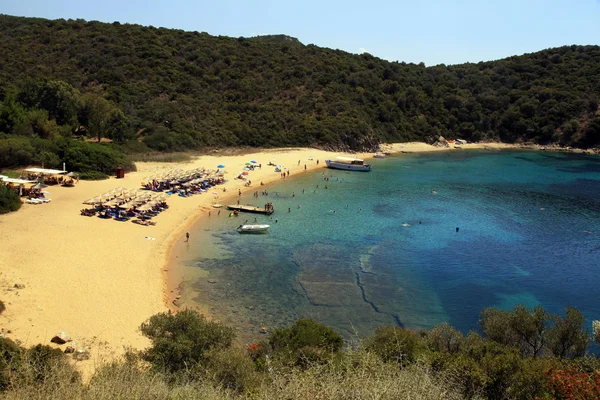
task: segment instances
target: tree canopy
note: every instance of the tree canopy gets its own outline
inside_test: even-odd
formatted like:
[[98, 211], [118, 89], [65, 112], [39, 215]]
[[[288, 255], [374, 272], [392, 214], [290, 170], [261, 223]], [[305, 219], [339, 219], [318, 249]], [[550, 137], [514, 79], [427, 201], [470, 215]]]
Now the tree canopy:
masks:
[[304, 44], [289, 36], [275, 35], [250, 38], [235, 38], [147, 26], [79, 20], [51, 20], [0, 15], [0, 64], [0, 133], [49, 138], [83, 133], [92, 137], [105, 136], [118, 142], [137, 141], [154, 150], [171, 151], [218, 146], [314, 146], [339, 149], [370, 149], [382, 142], [420, 140], [429, 141], [441, 136], [477, 141], [487, 139], [509, 142], [529, 141], [584, 147], [600, 146], [600, 46], [565, 46], [495, 61], [431, 67], [382, 60], [366, 53], [360, 55]]

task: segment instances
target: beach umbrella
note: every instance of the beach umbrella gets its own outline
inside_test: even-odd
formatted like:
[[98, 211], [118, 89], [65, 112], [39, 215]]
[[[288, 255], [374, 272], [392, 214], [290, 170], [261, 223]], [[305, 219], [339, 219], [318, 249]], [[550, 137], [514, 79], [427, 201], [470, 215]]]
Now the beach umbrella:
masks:
[[99, 196], [87, 200], [83, 202], [83, 204], [92, 205], [97, 204], [102, 202], [102, 200], [100, 196]]
[[37, 190], [42, 189], [48, 187], [48, 186], [42, 183], [38, 183], [31, 188], [31, 189], [35, 189]]
[[75, 177], [79, 176], [77, 174], [73, 172], [70, 172], [65, 175], [68, 177]]
[[244, 171], [243, 170], [242, 175], [247, 175], [250, 173], [248, 171]]
[[245, 163], [246, 166], [249, 166], [253, 164], [250, 162]]
[[225, 168], [225, 165], [221, 164], [220, 164], [216, 167], [219, 169]]
[[249, 161], [254, 164], [257, 164], [257, 161], [253, 160]]

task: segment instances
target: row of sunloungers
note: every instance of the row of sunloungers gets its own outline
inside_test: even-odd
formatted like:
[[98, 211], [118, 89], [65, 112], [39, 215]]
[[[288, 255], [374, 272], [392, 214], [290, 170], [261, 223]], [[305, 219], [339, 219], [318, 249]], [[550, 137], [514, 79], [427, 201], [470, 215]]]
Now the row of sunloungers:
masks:
[[123, 222], [131, 220], [134, 223], [146, 226], [156, 225], [156, 222], [149, 220], [169, 207], [164, 201], [156, 204], [150, 209], [141, 211], [137, 210], [135, 206], [128, 210], [123, 210], [118, 207], [107, 207], [99, 206], [89, 209], [83, 209], [80, 211], [82, 216], [86, 216], [91, 217], [96, 216], [102, 219], [112, 219]]
[[26, 200], [27, 205], [28, 204], [35, 204], [33, 205], [49, 203], [52, 200], [48, 198], [30, 198]]

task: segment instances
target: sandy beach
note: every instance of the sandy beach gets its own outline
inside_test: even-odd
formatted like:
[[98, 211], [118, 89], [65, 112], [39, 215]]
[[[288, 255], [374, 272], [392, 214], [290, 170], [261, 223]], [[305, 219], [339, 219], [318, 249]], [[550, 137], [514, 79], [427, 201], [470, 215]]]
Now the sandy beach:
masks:
[[[6, 337], [21, 341], [24, 345], [47, 344], [56, 333], [64, 331], [73, 339], [72, 347], [90, 350], [92, 357], [86, 367], [94, 365], [95, 361], [121, 354], [125, 347], [144, 348], [148, 343], [138, 330], [140, 324], [154, 314], [168, 310], [169, 298], [167, 271], [170, 248], [175, 241], [184, 240], [185, 229], [212, 209], [215, 198], [211, 192], [186, 198], [171, 196], [167, 201], [171, 208], [154, 218], [158, 225], [148, 227], [125, 222], [80, 216], [79, 210], [87, 207], [82, 202], [119, 186], [138, 189], [147, 176], [171, 169], [215, 168], [219, 164], [225, 165], [227, 183], [214, 189], [220, 193], [219, 202], [223, 202], [228, 195], [236, 196], [238, 191], [258, 191], [261, 181], [265, 184], [281, 179], [280, 174], [266, 164], [272, 161], [289, 169], [291, 177], [303, 172], [325, 167], [324, 160], [340, 155], [368, 158], [370, 154], [342, 154], [313, 149], [273, 149], [239, 155], [223, 155], [219, 152], [183, 163], [137, 163], [137, 172], [127, 174], [123, 180], [113, 178], [103, 181], [82, 181], [73, 188], [49, 187], [51, 203], [39, 205], [24, 204], [18, 212], [0, 216], [0, 298], [6, 305], [6, 311], [0, 315], [0, 325]], [[382, 146], [383, 150], [390, 153], [450, 150], [462, 151], [458, 149], [437, 148], [423, 143], [405, 143]], [[243, 181], [233, 179], [249, 159], [262, 163], [262, 168], [250, 172], [251, 187], [245, 187]], [[462, 148], [504, 149], [515, 146], [491, 143], [466, 145]]]

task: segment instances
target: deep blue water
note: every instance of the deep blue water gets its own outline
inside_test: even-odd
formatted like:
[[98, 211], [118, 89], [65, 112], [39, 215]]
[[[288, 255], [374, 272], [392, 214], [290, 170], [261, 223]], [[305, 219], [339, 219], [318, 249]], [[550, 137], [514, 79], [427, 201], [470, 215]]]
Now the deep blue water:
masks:
[[[446, 153], [408, 154], [372, 161], [372, 173], [355, 173], [324, 169], [266, 187], [270, 195], [255, 200], [251, 194], [242, 197], [242, 203], [261, 205], [272, 200], [277, 212], [271, 217], [259, 216], [257, 222], [272, 224], [269, 235], [239, 235], [234, 228], [246, 219], [254, 223], [254, 214], [229, 219], [224, 212], [197, 226], [192, 232], [195, 245], [187, 248], [183, 292], [184, 306], [203, 303], [218, 317], [251, 335], [260, 326], [274, 327], [287, 325], [299, 317], [313, 317], [347, 335], [369, 333], [379, 324], [397, 324], [413, 329], [428, 328], [445, 321], [465, 332], [477, 328], [478, 315], [485, 306], [509, 308], [521, 303], [531, 307], [540, 304], [550, 312], [560, 312], [569, 304], [583, 311], [588, 321], [600, 318], [600, 300], [597, 295], [600, 284], [600, 158], [580, 155], [534, 152], [455, 151]], [[205, 272], [199, 278], [198, 268]]]

